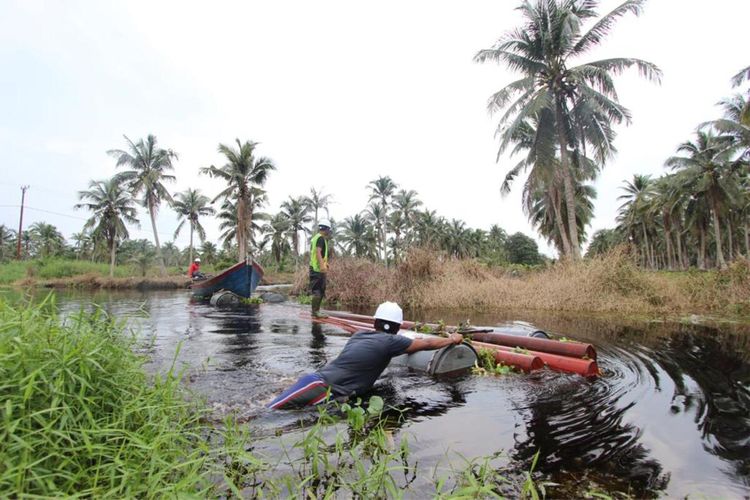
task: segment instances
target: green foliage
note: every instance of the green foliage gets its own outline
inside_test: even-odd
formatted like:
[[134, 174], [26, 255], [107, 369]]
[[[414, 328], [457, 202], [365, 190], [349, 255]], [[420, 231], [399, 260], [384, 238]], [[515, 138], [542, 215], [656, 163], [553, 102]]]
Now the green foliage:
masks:
[[617, 229], [603, 229], [595, 232], [593, 235], [585, 256], [588, 258], [604, 254], [613, 249], [618, 245], [623, 243], [623, 238]]
[[[44, 279], [66, 278], [86, 274], [94, 274], [105, 276], [109, 273], [109, 265], [102, 263], [94, 263], [86, 261], [58, 258], [51, 258], [27, 261], [10, 261], [6, 263], [0, 264], [0, 284], [8, 285], [28, 277]], [[126, 266], [116, 266], [115, 271], [115, 277], [125, 277], [133, 275], [131, 269]]]
[[239, 439], [231, 428], [217, 434], [224, 447], [210, 447], [208, 438], [218, 432], [202, 424], [206, 412], [184, 397], [179, 375], [172, 370], [149, 379], [143, 369], [145, 359], [133, 353], [134, 338], [124, 334], [122, 328], [102, 311], [74, 314], [62, 321], [50, 297], [39, 305], [12, 307], [0, 301], [0, 371], [4, 376], [0, 388], [0, 418], [3, 422], [0, 432], [0, 489], [10, 496], [158, 497], [185, 494], [207, 495], [219, 485], [209, 479], [220, 471], [220, 465], [227, 457], [246, 458], [236, 445]]
[[242, 303], [248, 305], [253, 305], [262, 304], [265, 302], [264, 301], [261, 297], [257, 296], [252, 296], [254, 297], [250, 297], [246, 298], [242, 297], [240, 299]]
[[506, 239], [505, 247], [509, 262], [515, 264], [522, 264], [533, 265], [541, 263], [542, 260], [539, 254], [537, 243], [531, 238], [520, 232], [517, 232]]
[[297, 297], [297, 301], [301, 304], [306, 305], [310, 305], [312, 302], [312, 296], [310, 295], [298, 295]]
[[460, 477], [458, 486], [454, 491], [450, 492], [449, 498], [495, 498], [500, 499], [504, 498], [500, 491], [499, 487], [508, 483], [508, 481], [492, 464], [492, 457], [481, 457], [467, 461], [467, 465]]
[[[416, 468], [408, 463], [409, 449], [405, 439], [397, 444], [387, 426], [387, 417], [383, 414], [384, 406], [382, 398], [373, 395], [364, 408], [360, 400], [353, 403], [345, 403], [338, 407], [341, 417], [323, 407], [319, 408], [318, 422], [293, 446], [301, 452], [301, 457], [290, 463], [294, 472], [275, 481], [286, 486], [285, 495], [297, 498], [327, 498], [333, 496], [364, 498], [400, 498], [404, 494], [397, 480], [398, 476], [415, 478]], [[329, 433], [332, 426], [339, 429], [333, 436]]]
[[494, 351], [490, 349], [482, 348], [477, 351], [478, 358], [472, 370], [473, 374], [486, 376], [491, 375], [507, 375], [513, 373], [513, 367], [506, 365], [497, 363], [494, 357]]

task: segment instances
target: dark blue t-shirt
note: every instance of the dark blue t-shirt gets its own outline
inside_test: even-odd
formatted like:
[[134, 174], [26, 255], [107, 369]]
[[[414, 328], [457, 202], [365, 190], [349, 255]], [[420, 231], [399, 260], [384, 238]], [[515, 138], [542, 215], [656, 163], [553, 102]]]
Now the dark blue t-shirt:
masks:
[[404, 354], [413, 341], [407, 337], [380, 332], [358, 332], [351, 337], [338, 357], [318, 371], [327, 384], [331, 386], [332, 393], [334, 397], [361, 395], [370, 389], [393, 357]]

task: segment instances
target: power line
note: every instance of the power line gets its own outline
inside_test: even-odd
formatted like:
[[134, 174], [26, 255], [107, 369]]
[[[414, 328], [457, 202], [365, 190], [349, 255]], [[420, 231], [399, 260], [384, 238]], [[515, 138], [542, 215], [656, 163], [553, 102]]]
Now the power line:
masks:
[[[24, 209], [39, 212], [55, 215], [72, 219], [83, 221], [87, 221], [90, 219], [87, 218], [71, 215], [53, 211], [32, 207], [25, 205]], [[138, 228], [134, 228], [133, 232], [150, 235], [154, 232], [143, 229]], [[171, 238], [174, 234], [164, 233], [157, 230], [157, 234], [164, 237]], [[0, 205], [0, 208], [20, 208], [20, 205], [14, 205]]]

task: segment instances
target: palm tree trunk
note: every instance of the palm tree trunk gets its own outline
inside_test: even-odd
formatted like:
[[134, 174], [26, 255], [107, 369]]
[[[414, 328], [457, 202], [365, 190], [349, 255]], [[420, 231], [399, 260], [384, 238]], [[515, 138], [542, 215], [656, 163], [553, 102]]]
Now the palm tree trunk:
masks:
[[246, 242], [246, 205], [247, 201], [244, 194], [240, 193], [238, 198], [237, 213], [237, 225], [236, 236], [238, 244], [238, 260], [243, 261], [246, 257], [247, 253]]
[[383, 260], [386, 267], [388, 266], [387, 251], [387, 231], [385, 211], [385, 201], [383, 204], [382, 228], [382, 238]]
[[746, 221], [744, 225], [745, 247], [745, 257], [749, 259], [750, 259], [750, 224]]
[[727, 218], [727, 223], [728, 245], [728, 258], [729, 262], [733, 261], [733, 257], [734, 253], [733, 249], [734, 245], [733, 232], [733, 226], [731, 218], [731, 213]]
[[164, 276], [166, 275], [166, 270], [162, 256], [160, 246], [158, 235], [155, 222], [155, 212], [153, 203], [150, 197], [148, 201], [148, 206], [152, 228], [153, 230], [156, 249], [157, 258], [159, 262], [161, 275]]
[[560, 235], [563, 248], [562, 258], [570, 258], [571, 254], [571, 247], [567, 232], [562, 215], [560, 196], [559, 189], [554, 189], [553, 198], [553, 207], [556, 224]]
[[681, 236], [679, 228], [679, 224], [675, 227], [677, 227], [675, 238], [677, 257], [677, 264], [679, 269], [684, 269], [683, 264], [682, 247]]
[[723, 254], [721, 238], [720, 223], [716, 203], [712, 197], [712, 213], [714, 229], [715, 241], [716, 245], [717, 265], [720, 269], [724, 269], [726, 265]]
[[666, 267], [670, 270], [674, 270], [673, 259], [673, 254], [672, 243], [670, 233], [666, 226], [664, 232], [666, 248]]
[[116, 241], [113, 237], [111, 244], [110, 257], [110, 277], [111, 279], [114, 275], [114, 270], [116, 255]]
[[247, 204], [246, 203], [247, 217], [245, 223], [245, 245], [247, 254], [241, 258], [246, 260], [247, 256], [252, 256], [252, 254], [254, 249], [251, 247], [254, 241], [253, 232], [253, 218], [254, 214], [253, 209], [254, 201], [251, 194]]
[[645, 223], [643, 223], [642, 226], [644, 241], [645, 263], [645, 267], [649, 266], [653, 266], [653, 260], [652, 255], [650, 251], [650, 247], [649, 240], [647, 234]]
[[562, 174], [564, 182], [564, 193], [566, 205], [568, 222], [568, 228], [573, 260], [580, 260], [580, 250], [577, 227], [575, 204], [575, 192], [568, 155], [567, 147], [568, 143], [563, 126], [562, 117], [562, 107], [559, 101], [556, 106], [556, 118], [560, 150]]
[[194, 232], [192, 220], [191, 222], [190, 227], [190, 233], [189, 254], [189, 260], [188, 267], [193, 261], [193, 230]]
[[707, 266], [706, 263], [706, 240], [705, 229], [703, 225], [700, 225], [700, 237], [699, 235], [700, 242], [700, 246], [698, 258], [698, 263], [699, 269], [705, 270]]

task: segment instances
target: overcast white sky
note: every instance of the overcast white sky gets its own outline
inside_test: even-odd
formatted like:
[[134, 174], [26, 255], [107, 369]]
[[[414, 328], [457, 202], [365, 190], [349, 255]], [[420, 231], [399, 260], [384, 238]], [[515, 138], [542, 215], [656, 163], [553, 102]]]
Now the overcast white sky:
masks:
[[[517, 77], [501, 66], [473, 64], [472, 57], [520, 22], [515, 1], [447, 1], [315, 2], [303, 1], [245, 2], [129, 1], [125, 2], [0, 0], [0, 223], [17, 229], [21, 185], [29, 184], [24, 228], [38, 220], [55, 224], [67, 237], [80, 230], [87, 213], [73, 209], [78, 193], [92, 179], [106, 179], [115, 173], [114, 161], [105, 151], [124, 147], [123, 133], [134, 140], [155, 133], [161, 145], [180, 153], [173, 193], [195, 186], [212, 197], [220, 190], [219, 182], [198, 175], [199, 167], [223, 164], [216, 145], [238, 139], [260, 141], [259, 153], [272, 158], [278, 167], [266, 183], [273, 213], [287, 196], [307, 194], [313, 186], [335, 196], [330, 213], [337, 221], [361, 211], [367, 203], [367, 183], [381, 175], [389, 175], [403, 188], [416, 190], [427, 208], [480, 229], [498, 223], [510, 233], [520, 231], [536, 236], [520, 209], [520, 189], [501, 199], [498, 187], [512, 161], [496, 161], [495, 119], [486, 113], [487, 97]], [[623, 18], [603, 46], [587, 59], [616, 56], [639, 57], [658, 64], [665, 74], [660, 87], [628, 74], [617, 79], [621, 102], [633, 111], [633, 125], [619, 128], [618, 153], [597, 182], [596, 216], [588, 233], [613, 225], [621, 183], [636, 173], [663, 174], [663, 161], [701, 122], [719, 115], [715, 102], [732, 93], [729, 78], [748, 64], [746, 23], [750, 15], [750, 2], [743, 0], [651, 0], [643, 16]], [[157, 222], [162, 241], [170, 240], [177, 224], [175, 214], [165, 206]], [[216, 223], [205, 221], [210, 240], [218, 240]], [[141, 229], [130, 236], [152, 238], [145, 218]], [[600, 11], [606, 12], [621, 2], [604, 0]], [[176, 242], [183, 247], [188, 242], [186, 231]], [[553, 253], [537, 236], [542, 252]]]

